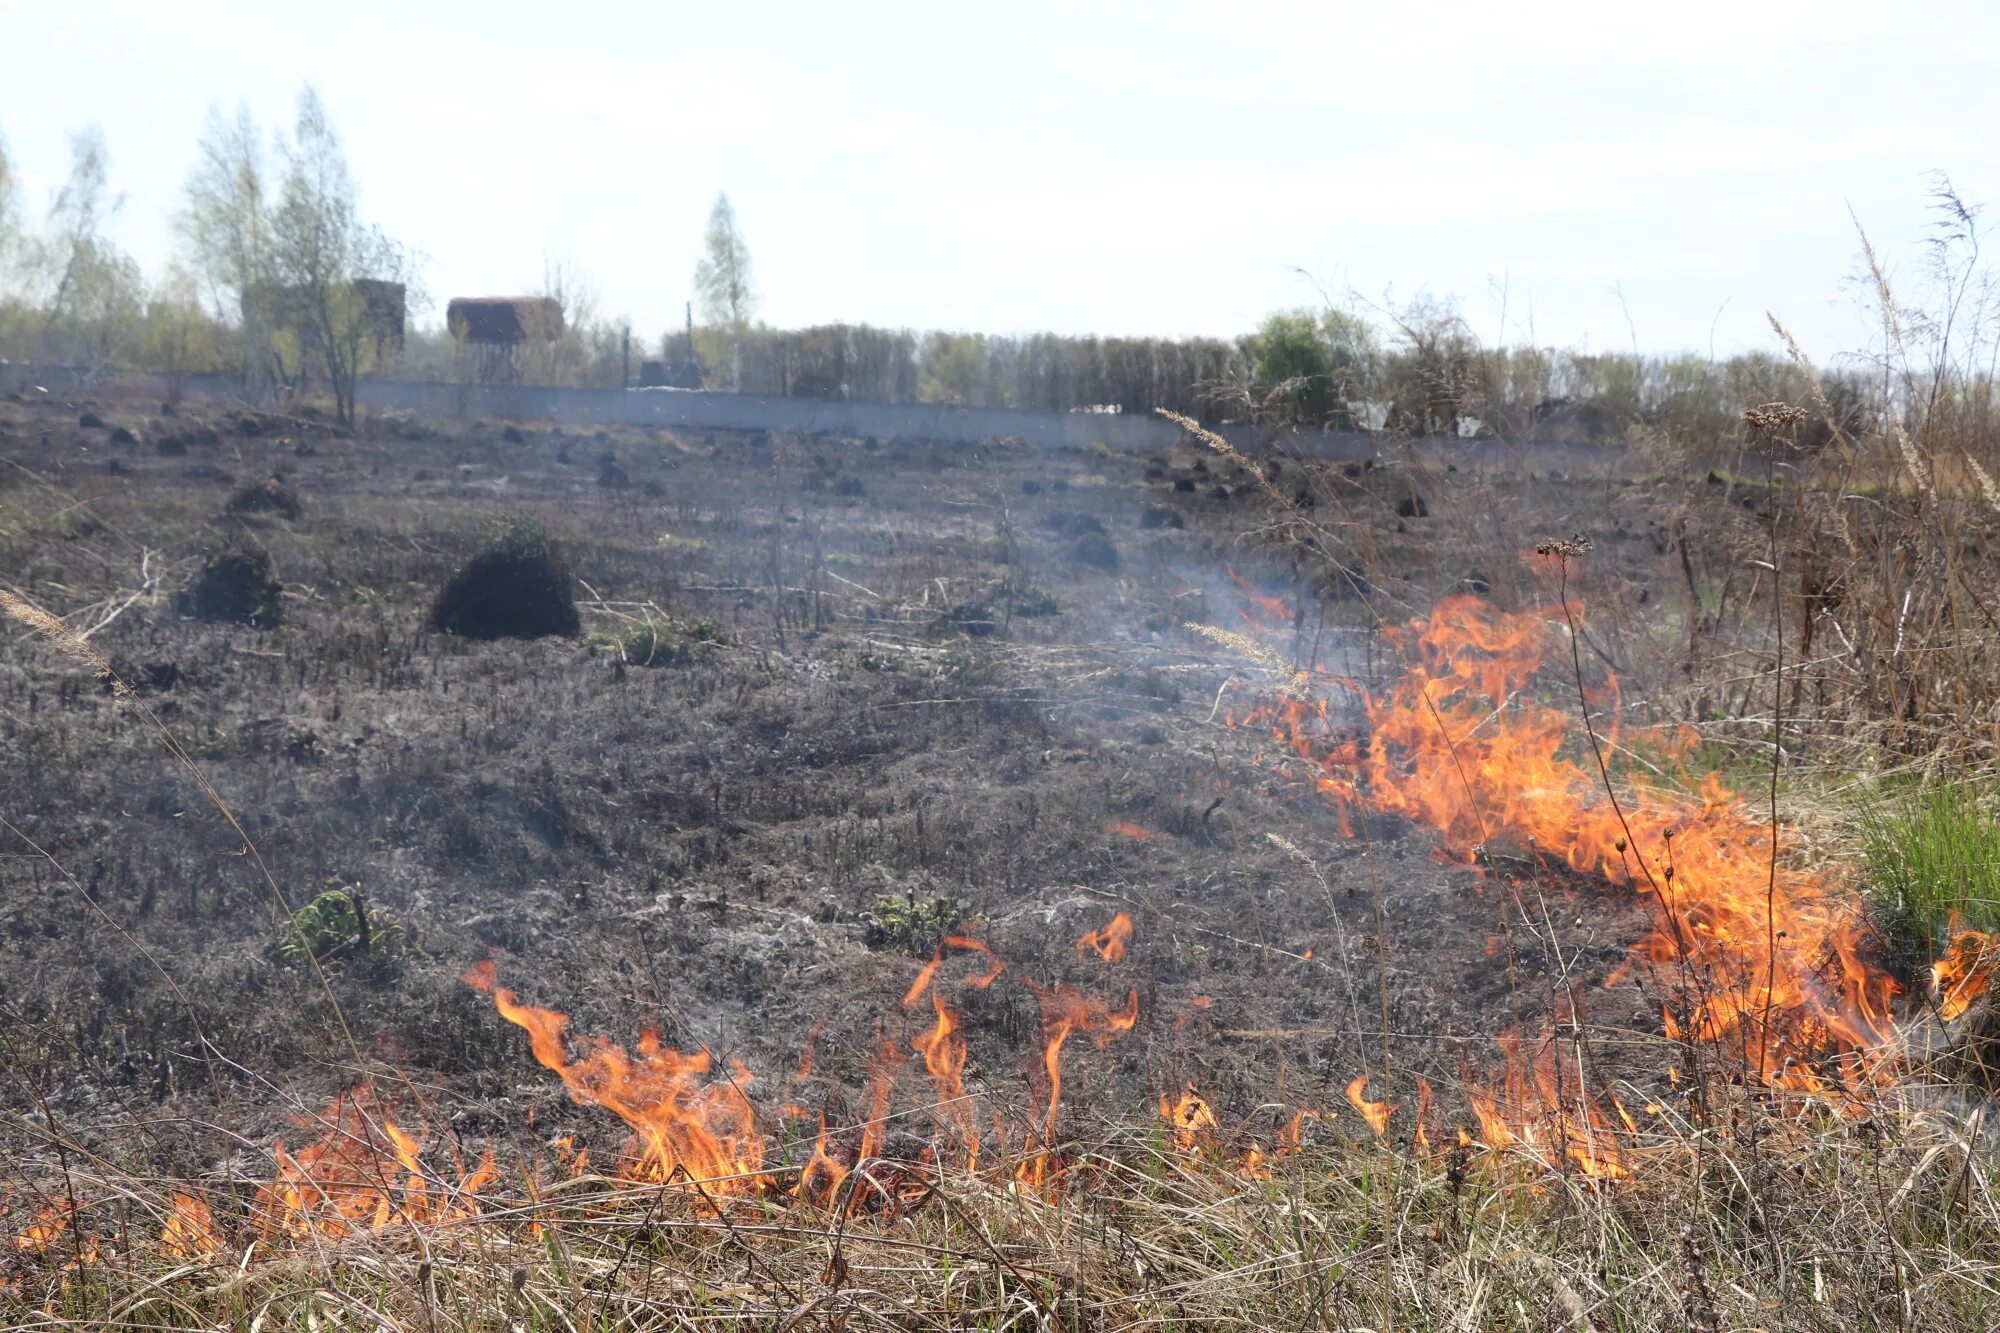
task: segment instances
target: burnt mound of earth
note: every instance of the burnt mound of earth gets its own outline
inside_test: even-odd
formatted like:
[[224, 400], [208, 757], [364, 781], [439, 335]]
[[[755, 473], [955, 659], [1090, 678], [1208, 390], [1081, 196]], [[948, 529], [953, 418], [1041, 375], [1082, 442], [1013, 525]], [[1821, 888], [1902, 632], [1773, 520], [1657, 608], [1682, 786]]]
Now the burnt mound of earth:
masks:
[[238, 515], [270, 515], [289, 520], [297, 520], [303, 514], [303, 506], [298, 493], [275, 476], [260, 483], [245, 484], [232, 493], [225, 505], [226, 512]]
[[203, 621], [244, 624], [261, 629], [273, 629], [282, 621], [281, 585], [274, 575], [268, 553], [254, 550], [226, 550], [210, 558], [176, 600], [179, 614]]
[[443, 585], [432, 607], [431, 624], [441, 632], [475, 640], [528, 639], [552, 636], [573, 637], [580, 633], [580, 619], [574, 603], [571, 573], [552, 543], [538, 530], [523, 528], [502, 535], [461, 566]]
[[1116, 547], [1109, 538], [1100, 534], [1080, 536], [1068, 551], [1068, 557], [1072, 562], [1106, 573], [1115, 573], [1119, 567], [1119, 554]]

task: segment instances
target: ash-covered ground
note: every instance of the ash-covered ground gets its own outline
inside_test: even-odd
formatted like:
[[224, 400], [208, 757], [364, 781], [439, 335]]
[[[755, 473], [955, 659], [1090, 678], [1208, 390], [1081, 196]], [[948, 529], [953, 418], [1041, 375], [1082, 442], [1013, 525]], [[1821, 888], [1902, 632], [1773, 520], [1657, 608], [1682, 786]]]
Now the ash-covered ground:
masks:
[[[1303, 496], [1372, 574], [1369, 597], [1268, 540], [1269, 502], [1242, 472], [1194, 445], [1162, 455], [547, 427], [384, 419], [349, 437], [313, 419], [103, 400], [0, 402], [0, 570], [9, 586], [86, 632], [243, 823], [290, 907], [348, 885], [380, 916], [369, 951], [342, 950], [316, 969], [284, 949], [287, 920], [233, 833], [147, 720], [81, 666], [16, 628], [0, 668], [0, 1000], [9, 1104], [46, 1112], [108, 1151], [202, 1172], [370, 1073], [399, 1069], [464, 1136], [624, 1135], [606, 1112], [576, 1107], [462, 972], [487, 956], [525, 1001], [568, 1011], [576, 1030], [627, 1041], [642, 1026], [747, 1068], [759, 1107], [796, 1103], [851, 1121], [878, 1030], [907, 1043], [930, 1019], [897, 1004], [945, 929], [984, 938], [1023, 975], [1140, 1005], [1138, 1027], [1101, 1048], [1079, 1038], [1066, 1050], [1065, 1125], [1134, 1120], [1190, 1082], [1233, 1124], [1267, 1136], [1296, 1106], [1338, 1106], [1349, 1078], [1381, 1063], [1382, 991], [1399, 1080], [1490, 1060], [1496, 1033], [1540, 1025], [1550, 993], [1546, 950], [1503, 920], [1509, 873], [1555, 925], [1572, 975], [1601, 980], [1647, 926], [1643, 907], [1524, 863], [1479, 877], [1438, 859], [1429, 831], [1377, 818], [1355, 840], [1266, 731], [1225, 725], [1279, 683], [1254, 661], [1186, 628], [1218, 625], [1365, 682], [1395, 669], [1373, 630], [1467, 587], [1519, 604], [1540, 595], [1521, 553], [1539, 537], [1590, 531], [1600, 550], [1581, 582], [1598, 655], [1621, 666], [1671, 654], [1691, 503], [1701, 575], [1724, 562], [1743, 515], [1696, 479], [1462, 475], [1279, 462], [1273, 484]], [[479, 642], [428, 627], [437, 589], [494, 531], [525, 519], [555, 540], [575, 577], [582, 636]], [[947, 963], [985, 1113], [1022, 1125], [1042, 1096], [1038, 1007], [1027, 987], [957, 988], [976, 962]], [[179, 592], [222, 551], [267, 553], [282, 590], [275, 629], [197, 620]], [[1659, 1027], [1657, 999], [1640, 976], [1588, 998], [1607, 1059]], [[1136, 925], [1124, 963], [1079, 956], [1074, 939], [1123, 910]], [[238, 488], [275, 478], [300, 504], [224, 508]], [[633, 625], [652, 622], [665, 645], [652, 666], [630, 660]], [[915, 1065], [903, 1071], [899, 1105], [927, 1100]]]

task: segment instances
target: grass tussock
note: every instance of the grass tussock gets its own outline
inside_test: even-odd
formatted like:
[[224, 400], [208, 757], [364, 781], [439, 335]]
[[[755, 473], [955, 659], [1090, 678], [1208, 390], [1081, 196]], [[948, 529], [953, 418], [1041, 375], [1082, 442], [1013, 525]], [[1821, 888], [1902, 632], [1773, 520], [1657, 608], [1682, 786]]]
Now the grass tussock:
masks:
[[1981, 797], [1981, 787], [1968, 782], [1941, 782], [1905, 787], [1872, 804], [1861, 814], [1860, 831], [1867, 876], [1876, 898], [1876, 912], [1894, 938], [1905, 940], [1925, 961], [1941, 953], [1956, 927], [1990, 931], [2000, 924], [2000, 818]]

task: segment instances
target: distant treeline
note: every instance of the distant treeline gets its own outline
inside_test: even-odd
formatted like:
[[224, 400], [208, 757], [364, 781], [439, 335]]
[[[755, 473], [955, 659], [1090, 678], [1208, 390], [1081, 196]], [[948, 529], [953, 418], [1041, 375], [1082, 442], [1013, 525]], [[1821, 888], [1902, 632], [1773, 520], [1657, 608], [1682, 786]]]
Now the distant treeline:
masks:
[[661, 360], [666, 383], [758, 394], [1059, 411], [1177, 412], [1212, 421], [1249, 421], [1433, 435], [1469, 432], [1607, 441], [1652, 438], [1697, 445], [1740, 437], [1743, 410], [1771, 400], [1814, 404], [1814, 436], [1859, 432], [1891, 416], [1988, 428], [1993, 365], [1970, 352], [2000, 345], [2000, 301], [1992, 297], [1967, 218], [1964, 244], [1938, 252], [1942, 317], [1900, 323], [1917, 345], [1867, 374], [1823, 374], [1821, 384], [1780, 351], [1716, 359], [1484, 345], [1448, 302], [1279, 311], [1235, 338], [1004, 336], [835, 324], [784, 330], [757, 323], [747, 256], [726, 199], [718, 199], [697, 281], [717, 288], [702, 297], [706, 325], [645, 339], [603, 314], [587, 283], [561, 265], [548, 266], [538, 299], [560, 315], [553, 332], [474, 357], [441, 327], [404, 328], [404, 313], [425, 310], [418, 257], [361, 220], [339, 141], [317, 97], [306, 90], [295, 129], [277, 143], [247, 115], [210, 118], [176, 218], [176, 263], [153, 280], [109, 239], [104, 225], [117, 206], [101, 135], [75, 137], [70, 176], [39, 220], [24, 218], [16, 182], [0, 149], [0, 357], [19, 363], [156, 371], [173, 387], [191, 372], [238, 374], [249, 393], [330, 390], [342, 418], [351, 415], [360, 376], [455, 381], [483, 375], [521, 384], [611, 388], [638, 381], [645, 360]]
[[[1470, 430], [1508, 435], [1619, 440], [1635, 430], [1686, 439], [1733, 439], [1742, 409], [1776, 399], [1803, 401], [1810, 393], [1805, 372], [1785, 356], [1754, 352], [1719, 361], [1695, 355], [1661, 356], [1482, 346], [1448, 310], [1401, 311], [1388, 332], [1344, 312], [1287, 311], [1270, 316], [1258, 330], [1232, 339], [1002, 336], [836, 324], [789, 330], [757, 325], [734, 337], [719, 329], [694, 329], [694, 355], [706, 389], [760, 394], [899, 403], [925, 402], [1049, 411], [1147, 413], [1162, 407], [1205, 420], [1257, 421], [1433, 434]], [[567, 352], [553, 348], [522, 369], [524, 382], [616, 387], [626, 372], [627, 352], [617, 327], [586, 323], [566, 331]], [[439, 331], [413, 333], [393, 376], [447, 380], [454, 374], [453, 344]], [[1880, 395], [1856, 379], [1831, 374], [1822, 381], [1830, 403], [1850, 427]], [[635, 338], [629, 352], [632, 376], [647, 356], [681, 366], [690, 360], [688, 334], [674, 331], [646, 349]]]

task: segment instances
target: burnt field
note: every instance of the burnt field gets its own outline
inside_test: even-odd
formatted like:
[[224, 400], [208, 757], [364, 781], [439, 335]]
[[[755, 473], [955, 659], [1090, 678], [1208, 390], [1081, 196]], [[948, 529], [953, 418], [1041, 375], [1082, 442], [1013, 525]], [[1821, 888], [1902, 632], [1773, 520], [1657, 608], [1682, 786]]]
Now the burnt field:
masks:
[[[1562, 985], [1584, 989], [1602, 1080], [1656, 1081], [1662, 996], [1647, 969], [1614, 972], [1653, 923], [1637, 897], [1495, 839], [1472, 869], [1404, 814], [1341, 812], [1267, 722], [1307, 669], [1376, 687], [1396, 680], [1398, 655], [1379, 635], [1457, 592], [1516, 608], [1549, 601], [1529, 547], [1580, 530], [1596, 542], [1569, 589], [1589, 609], [1592, 698], [1612, 662], [1671, 711], [1692, 706], [1668, 664], [1688, 633], [1675, 589], [1719, 578], [1756, 523], [1735, 486], [1632, 465], [1618, 478], [1266, 463], [1269, 482], [1356, 554], [1348, 577], [1272, 538], [1273, 501], [1253, 476], [1196, 444], [1158, 456], [870, 441], [566, 430], [528, 424], [382, 419], [349, 436], [317, 422], [192, 404], [0, 402], [0, 570], [110, 661], [136, 702], [23, 629], [0, 660], [0, 997], [14, 1148], [44, 1153], [43, 1121], [103, 1155], [191, 1178], [270, 1175], [269, 1137], [367, 1077], [388, 1078], [463, 1141], [531, 1146], [568, 1133], [613, 1152], [627, 1130], [604, 1108], [577, 1106], [465, 972], [485, 959], [522, 1002], [569, 1013], [572, 1033], [706, 1051], [767, 1124], [823, 1115], [848, 1154], [875, 1087], [915, 1111], [887, 1132], [919, 1144], [931, 1131], [924, 1065], [908, 1056], [933, 1014], [904, 997], [947, 936], [982, 940], [1009, 970], [988, 988], [960, 984], [988, 964], [954, 945], [939, 973], [965, 1037], [964, 1087], [1001, 1145], [1033, 1145], [1048, 1101], [1048, 996], [1066, 986], [1096, 1008], [1062, 1053], [1061, 1135], [1091, 1136], [1193, 1086], [1232, 1130], [1268, 1141], [1299, 1108], [1365, 1133], [1342, 1094], [1357, 1075], [1391, 1069], [1389, 1096], [1488, 1067], [1503, 1032], [1540, 1030]], [[439, 589], [480, 552], [536, 531], [556, 547], [576, 606], [575, 633], [482, 640], [433, 628]], [[275, 580], [218, 612], [197, 585], [246, 553]], [[1125, 953], [1078, 942], [1124, 913], [1132, 925]], [[272, 882], [191, 776], [193, 767], [240, 822]], [[1326, 724], [1364, 734], [1363, 709], [1335, 694]], [[329, 920], [315, 934], [290, 915], [318, 900]], [[340, 901], [362, 906], [365, 931], [331, 918]]]

